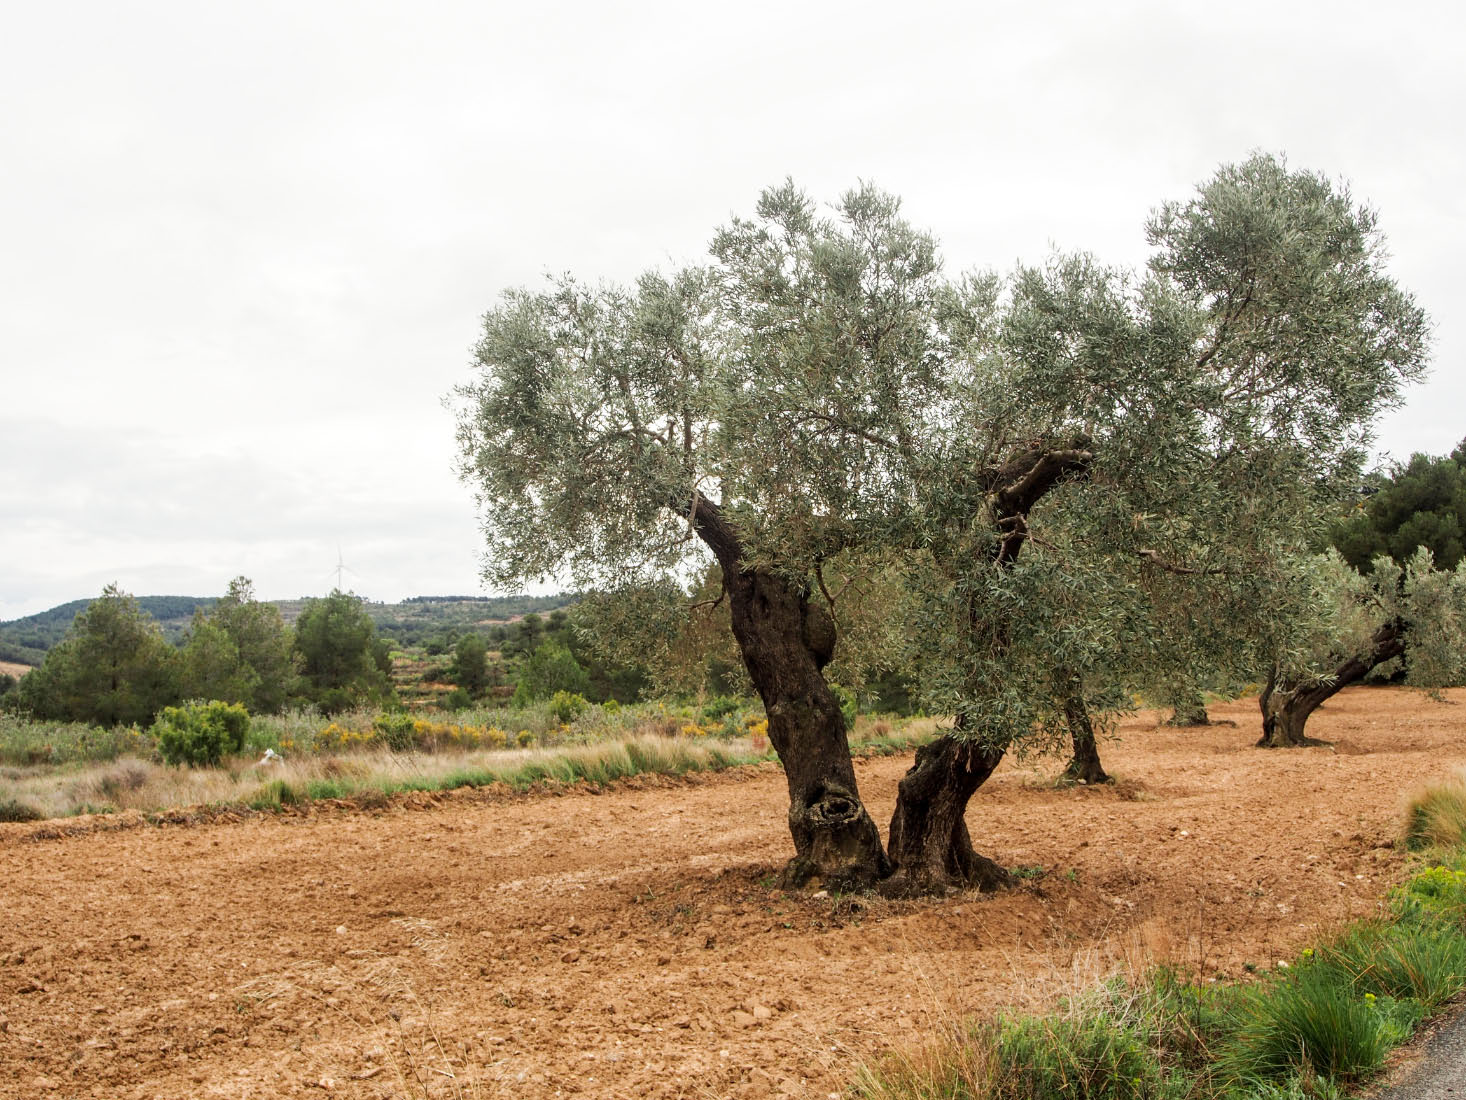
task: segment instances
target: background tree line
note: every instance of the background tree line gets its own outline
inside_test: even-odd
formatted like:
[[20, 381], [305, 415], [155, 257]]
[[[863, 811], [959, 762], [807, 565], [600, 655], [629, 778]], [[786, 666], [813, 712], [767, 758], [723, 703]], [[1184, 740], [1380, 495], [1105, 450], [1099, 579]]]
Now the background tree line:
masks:
[[159, 625], [132, 596], [111, 585], [75, 617], [63, 639], [48, 649], [40, 666], [20, 679], [7, 700], [12, 707], [37, 717], [108, 725], [148, 723], [164, 708], [189, 698], [238, 703], [255, 713], [277, 713], [290, 705], [312, 705], [329, 712], [360, 704], [384, 704], [392, 699], [389, 650], [356, 595], [335, 591], [323, 599], [309, 600], [293, 628], [287, 625], [276, 606], [255, 600], [251, 583], [241, 576], [207, 610], [197, 609], [178, 646], [170, 644]]

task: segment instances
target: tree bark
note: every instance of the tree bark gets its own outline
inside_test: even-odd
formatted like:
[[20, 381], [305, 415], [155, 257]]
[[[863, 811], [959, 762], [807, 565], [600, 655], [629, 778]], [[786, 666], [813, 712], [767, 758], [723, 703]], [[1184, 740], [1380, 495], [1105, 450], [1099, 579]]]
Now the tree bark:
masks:
[[1305, 736], [1306, 721], [1320, 705], [1343, 688], [1361, 681], [1376, 666], [1403, 654], [1405, 629], [1401, 620], [1391, 620], [1377, 629], [1366, 652], [1348, 657], [1329, 677], [1299, 681], [1281, 681], [1275, 669], [1271, 672], [1259, 700], [1262, 717], [1262, 735], [1257, 747], [1275, 748], [1327, 744]]
[[694, 522], [700, 535], [718, 557], [729, 602], [733, 630], [747, 671], [766, 708], [769, 740], [784, 766], [790, 799], [788, 822], [796, 853], [783, 872], [786, 885], [801, 886], [817, 876], [825, 887], [836, 890], [866, 889], [891, 872], [876, 826], [860, 799], [842, 711], [822, 672], [833, 656], [836, 640], [835, 622], [824, 608], [810, 602], [808, 589], [772, 571], [745, 565], [741, 542], [716, 507], [706, 502], [694, 502]]
[[1062, 778], [1069, 782], [1091, 785], [1110, 783], [1111, 779], [1101, 765], [1093, 724], [1083, 699], [1078, 692], [1072, 692], [1064, 699], [1063, 706], [1073, 745], [1073, 754]]
[[881, 892], [893, 896], [913, 896], [971, 887], [989, 891], [1009, 883], [1012, 877], [999, 865], [974, 851], [965, 819], [966, 806], [974, 792], [988, 779], [1005, 754], [1002, 749], [984, 748], [961, 737], [960, 730], [918, 748], [915, 761], [899, 784], [897, 805], [888, 834], [889, 852], [897, 870], [881, 886]]

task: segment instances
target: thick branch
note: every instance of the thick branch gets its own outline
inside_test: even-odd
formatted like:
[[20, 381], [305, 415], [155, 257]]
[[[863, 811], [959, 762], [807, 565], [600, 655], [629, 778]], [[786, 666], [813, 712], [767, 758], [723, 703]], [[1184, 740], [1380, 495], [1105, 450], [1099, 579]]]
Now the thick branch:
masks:
[[1152, 549], [1139, 549], [1134, 552], [1148, 564], [1174, 574], [1185, 575], [1226, 575], [1231, 571], [1222, 567], [1217, 567], [1205, 569], [1192, 568], [1174, 563], [1162, 558], [1158, 552]]
[[1033, 447], [992, 472], [992, 483], [998, 486], [996, 496], [1002, 515], [1026, 515], [1063, 477], [1087, 470], [1094, 458], [1094, 453], [1086, 448], [1088, 440], [1080, 436], [1069, 448], [1043, 450]]
[[689, 500], [670, 500], [666, 505], [669, 509], [687, 517], [691, 527], [717, 558], [722, 567], [735, 573], [743, 569], [744, 548], [741, 540], [718, 506], [699, 492], [694, 492]]
[[997, 512], [996, 523], [1003, 534], [995, 559], [1000, 566], [1007, 567], [1013, 563], [1029, 535], [1027, 516], [1031, 509], [1065, 477], [1087, 473], [1094, 458], [1093, 452], [1086, 449], [1089, 439], [1081, 436], [1074, 439], [1069, 447], [1044, 450], [1036, 443], [1001, 466], [988, 471], [986, 481], [994, 487], [993, 500]]

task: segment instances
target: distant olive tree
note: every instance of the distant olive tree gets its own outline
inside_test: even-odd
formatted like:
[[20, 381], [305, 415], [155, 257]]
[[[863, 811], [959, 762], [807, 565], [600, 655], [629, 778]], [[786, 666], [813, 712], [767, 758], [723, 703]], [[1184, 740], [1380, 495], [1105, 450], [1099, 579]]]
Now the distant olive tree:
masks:
[[1466, 682], [1466, 562], [1459, 562], [1454, 570], [1436, 569], [1430, 550], [1422, 546], [1402, 565], [1381, 554], [1368, 575], [1359, 574], [1335, 551], [1297, 562], [1294, 614], [1298, 625], [1289, 635], [1294, 645], [1278, 657], [1260, 697], [1263, 731], [1259, 746], [1275, 748], [1319, 743], [1306, 737], [1305, 726], [1316, 709], [1343, 688], [1361, 682], [1373, 672], [1398, 668], [1407, 684], [1430, 689]]

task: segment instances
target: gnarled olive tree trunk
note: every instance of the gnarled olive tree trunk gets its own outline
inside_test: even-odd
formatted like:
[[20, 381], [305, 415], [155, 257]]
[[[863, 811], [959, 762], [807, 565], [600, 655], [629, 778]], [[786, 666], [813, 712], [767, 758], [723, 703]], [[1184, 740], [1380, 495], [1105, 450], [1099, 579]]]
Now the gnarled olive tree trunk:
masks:
[[741, 541], [714, 505], [698, 501], [693, 516], [699, 534], [718, 557], [729, 602], [733, 630], [743, 661], [768, 715], [768, 736], [785, 769], [790, 801], [788, 821], [796, 852], [783, 874], [787, 884], [798, 886], [818, 876], [824, 884], [838, 889], [867, 888], [891, 872], [877, 827], [860, 800], [841, 707], [823, 674], [836, 646], [835, 622], [824, 608], [810, 602], [808, 589], [772, 571], [746, 565]]
[[1405, 629], [1403, 622], [1395, 618], [1375, 630], [1368, 651], [1346, 658], [1329, 677], [1296, 681], [1280, 680], [1276, 668], [1272, 671], [1260, 697], [1262, 717], [1262, 735], [1257, 747], [1277, 748], [1324, 744], [1305, 735], [1306, 721], [1320, 705], [1343, 688], [1361, 681], [1376, 666], [1403, 654]]
[[998, 766], [1005, 752], [1000, 748], [986, 748], [962, 737], [959, 729], [918, 748], [914, 763], [899, 783], [897, 807], [890, 826], [888, 841], [890, 856], [896, 867], [894, 874], [882, 884], [881, 891], [892, 896], [910, 896], [939, 892], [949, 888], [995, 889], [1010, 882], [1009, 872], [974, 850], [964, 816], [970, 798]]
[[1166, 721], [1167, 725], [1184, 728], [1207, 726], [1211, 724], [1204, 698], [1199, 692], [1192, 692], [1174, 701], [1172, 715]]
[[1101, 765], [1093, 723], [1082, 695], [1076, 689], [1067, 694], [1063, 701], [1063, 707], [1072, 742], [1072, 757], [1064, 772], [1064, 779], [1070, 782], [1091, 785], [1109, 783], [1110, 778]]

